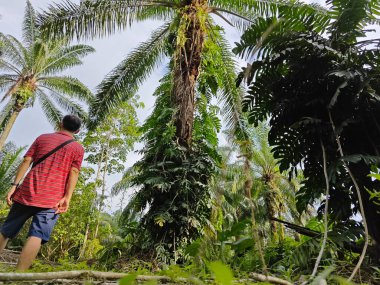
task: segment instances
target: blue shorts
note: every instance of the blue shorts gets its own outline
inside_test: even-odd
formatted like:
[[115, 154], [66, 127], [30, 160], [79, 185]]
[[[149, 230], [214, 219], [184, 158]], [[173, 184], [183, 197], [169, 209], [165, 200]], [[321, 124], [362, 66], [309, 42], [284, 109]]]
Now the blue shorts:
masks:
[[29, 230], [28, 237], [32, 236], [36, 237], [41, 238], [42, 244], [46, 243], [49, 239], [52, 232], [54, 226], [57, 221], [59, 215], [54, 213], [57, 210], [24, 205], [15, 202], [12, 206], [7, 218], [0, 230], [3, 235], [8, 238], [14, 238], [18, 234], [25, 223], [29, 218], [33, 217], [31, 225]]

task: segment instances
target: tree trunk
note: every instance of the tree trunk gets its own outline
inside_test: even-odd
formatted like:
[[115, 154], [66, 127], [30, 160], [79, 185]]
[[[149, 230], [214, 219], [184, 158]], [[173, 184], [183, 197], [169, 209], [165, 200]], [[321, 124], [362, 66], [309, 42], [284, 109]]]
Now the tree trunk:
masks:
[[13, 111], [3, 131], [0, 136], [0, 151], [2, 151], [6, 141], [13, 126], [17, 118], [21, 111], [22, 110], [16, 110], [18, 111]]
[[199, 75], [205, 35], [204, 25], [206, 17], [202, 17], [203, 13], [205, 16], [207, 5], [207, 0], [188, 0], [187, 5], [183, 9], [181, 20], [181, 26], [185, 28], [179, 32], [183, 34], [184, 42], [180, 42], [180, 39], [177, 39], [176, 51], [174, 57], [174, 83], [172, 101], [177, 110], [175, 118], [176, 136], [180, 144], [187, 146], [191, 144], [195, 106], [195, 93], [196, 83]]
[[105, 164], [103, 172], [102, 187], [102, 192], [101, 194], [99, 206], [97, 218], [95, 231], [94, 236], [94, 238], [98, 238], [97, 237], [99, 226], [100, 220], [100, 216], [103, 206], [104, 197], [105, 191], [105, 183], [108, 165], [109, 157], [108, 150], [109, 152], [109, 140], [107, 143], [107, 147], [105, 151]]
[[267, 210], [268, 219], [270, 223], [270, 229], [272, 237], [273, 240], [277, 241], [278, 239], [278, 230], [276, 222], [270, 219], [272, 217], [277, 217], [277, 213], [275, 205], [275, 200], [272, 189], [267, 185], [266, 184], [266, 189], [265, 202]]

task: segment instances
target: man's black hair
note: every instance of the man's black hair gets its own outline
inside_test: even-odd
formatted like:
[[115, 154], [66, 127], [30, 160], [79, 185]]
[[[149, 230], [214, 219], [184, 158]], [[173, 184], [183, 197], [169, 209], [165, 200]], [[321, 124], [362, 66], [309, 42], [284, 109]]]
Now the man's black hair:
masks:
[[74, 115], [65, 115], [62, 121], [63, 128], [68, 131], [74, 133], [79, 130], [81, 126], [81, 122], [80, 118]]

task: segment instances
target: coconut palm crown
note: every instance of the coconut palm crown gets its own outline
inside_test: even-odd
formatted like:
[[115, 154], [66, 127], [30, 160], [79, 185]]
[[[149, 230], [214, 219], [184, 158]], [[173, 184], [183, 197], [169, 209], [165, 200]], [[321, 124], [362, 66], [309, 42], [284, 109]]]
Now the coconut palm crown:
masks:
[[[150, 39], [140, 45], [108, 75], [98, 87], [97, 97], [91, 109], [92, 124], [101, 121], [111, 109], [116, 107], [119, 102], [129, 99], [167, 55], [173, 60], [172, 70], [173, 74], [172, 105], [176, 109], [175, 120], [176, 132], [175, 136], [181, 145], [191, 145], [196, 97], [196, 87], [200, 73], [205, 66], [210, 67], [208, 71], [210, 75], [207, 83], [210, 93], [214, 93], [221, 102], [227, 125], [236, 129], [239, 125], [241, 89], [235, 87], [235, 64], [229, 46], [224, 37], [223, 29], [215, 23], [212, 15], [219, 16], [228, 24], [243, 28], [248, 27], [257, 15], [279, 14], [288, 17], [296, 15], [303, 17], [312, 15], [314, 22], [325, 23], [327, 15], [322, 9], [316, 6], [308, 6], [297, 1], [217, 0], [175, 0], [171, 1], [161, 0], [87, 0], [77, 4], [68, 1], [52, 5], [39, 17], [38, 22], [43, 32], [54, 38], [63, 36], [85, 39], [110, 35], [119, 30], [128, 28], [132, 23], [149, 19], [161, 20], [165, 23], [152, 32]], [[224, 57], [222, 62], [213, 62], [213, 54]]]
[[84, 119], [86, 116], [83, 106], [78, 102], [91, 103], [93, 96], [89, 89], [75, 77], [58, 74], [72, 67], [82, 64], [81, 58], [95, 50], [91, 47], [86, 45], [68, 45], [68, 41], [63, 39], [47, 41], [42, 39], [36, 25], [36, 14], [31, 4], [27, 2], [23, 25], [23, 43], [10, 35], [0, 34], [0, 40], [2, 48], [2, 53], [0, 59], [0, 92], [2, 92], [2, 102], [7, 101], [0, 115], [0, 151], [8, 136], [15, 121], [22, 110], [33, 106], [37, 98], [43, 111], [51, 124], [57, 126], [61, 119], [64, 111], [75, 114]]

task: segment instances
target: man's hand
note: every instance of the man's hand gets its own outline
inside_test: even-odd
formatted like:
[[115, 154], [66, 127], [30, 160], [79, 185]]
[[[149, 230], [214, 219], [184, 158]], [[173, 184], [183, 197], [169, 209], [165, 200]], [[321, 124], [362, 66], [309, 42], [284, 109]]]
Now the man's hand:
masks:
[[64, 197], [55, 205], [54, 209], [56, 209], [56, 212], [54, 213], [58, 214], [67, 212], [67, 211], [69, 207], [70, 199], [66, 197]]
[[12, 198], [13, 195], [16, 190], [16, 186], [12, 186], [8, 192], [6, 201], [7, 201], [8, 206], [12, 206], [13, 203]]

